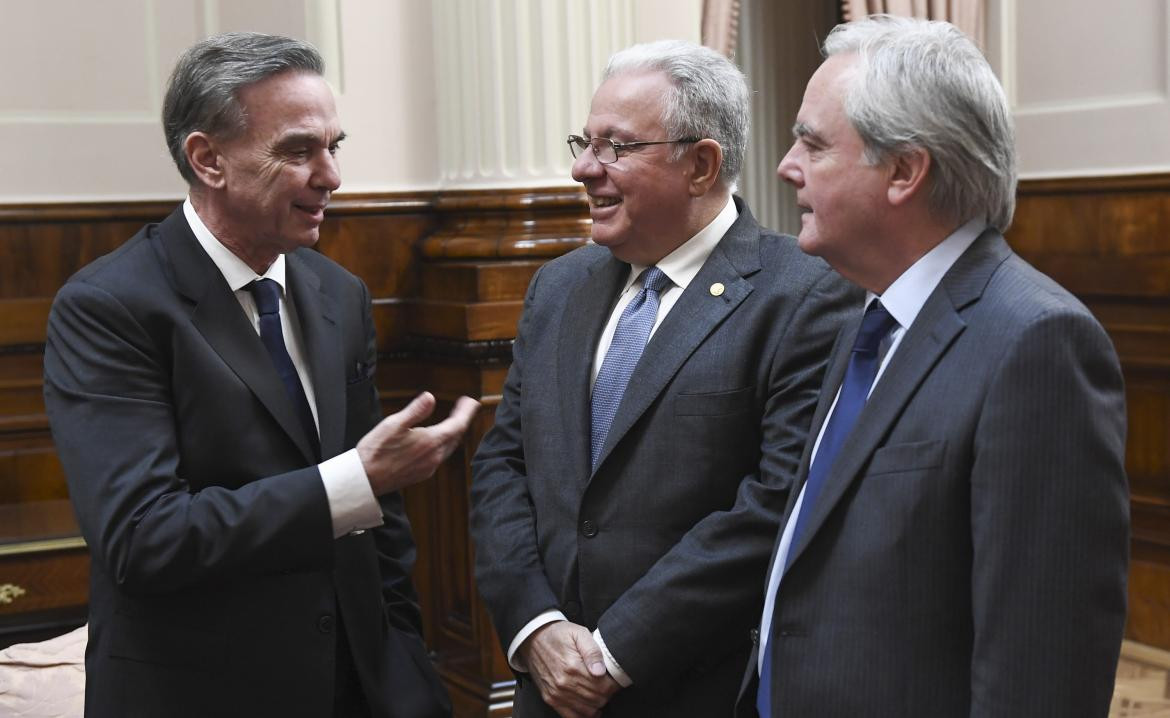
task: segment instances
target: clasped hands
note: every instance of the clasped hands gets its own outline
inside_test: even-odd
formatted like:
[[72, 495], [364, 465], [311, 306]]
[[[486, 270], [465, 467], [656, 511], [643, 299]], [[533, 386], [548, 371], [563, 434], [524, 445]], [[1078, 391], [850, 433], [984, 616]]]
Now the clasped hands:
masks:
[[554, 709], [563, 718], [597, 718], [604, 706], [621, 686], [607, 672], [600, 647], [587, 628], [567, 621], [555, 621], [539, 628], [521, 644], [517, 652], [538, 688], [545, 703]]

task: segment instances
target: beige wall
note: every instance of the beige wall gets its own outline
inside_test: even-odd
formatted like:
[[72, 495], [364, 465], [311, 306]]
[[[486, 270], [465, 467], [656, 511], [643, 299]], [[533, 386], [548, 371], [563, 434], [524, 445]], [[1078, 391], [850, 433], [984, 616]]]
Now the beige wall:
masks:
[[[0, 97], [0, 203], [51, 201], [180, 198], [186, 191], [166, 152], [158, 119], [166, 78], [179, 52], [206, 34], [230, 30], [258, 30], [307, 38], [323, 49], [336, 90], [342, 122], [350, 137], [341, 149], [343, 191], [388, 191], [439, 187], [438, 123], [434, 65], [437, 42], [451, 42], [449, 35], [434, 27], [431, 3], [424, 0], [104, 0], [3, 0], [4, 21], [0, 26], [0, 65], [6, 69]], [[698, 40], [701, 0], [633, 0], [637, 40], [677, 37]], [[561, 138], [572, 127], [537, 128]], [[504, 3], [519, 0], [458, 0], [467, 3]], [[546, 0], [578, 5], [588, 0]]]
[[989, 0], [989, 55], [1003, 81], [1016, 118], [1021, 177], [1029, 178], [1126, 174], [1170, 171], [1170, 3], [1166, 0], [1124, 0], [1118, 3], [1095, 0]]

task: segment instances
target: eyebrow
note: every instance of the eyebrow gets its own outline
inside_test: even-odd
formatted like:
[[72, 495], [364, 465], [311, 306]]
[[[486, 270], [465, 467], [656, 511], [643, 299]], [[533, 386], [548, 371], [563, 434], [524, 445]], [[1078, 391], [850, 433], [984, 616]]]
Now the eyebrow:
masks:
[[798, 121], [794, 125], [792, 129], [792, 133], [794, 137], [799, 139], [804, 138], [811, 140], [814, 144], [825, 144], [824, 138], [819, 135], [815, 130], [806, 124]]
[[[277, 145], [284, 147], [302, 144], [319, 144], [321, 137], [317, 133], [309, 132], [294, 131], [280, 138]], [[343, 130], [338, 136], [327, 143], [330, 146], [335, 145], [346, 139], [347, 135]]]

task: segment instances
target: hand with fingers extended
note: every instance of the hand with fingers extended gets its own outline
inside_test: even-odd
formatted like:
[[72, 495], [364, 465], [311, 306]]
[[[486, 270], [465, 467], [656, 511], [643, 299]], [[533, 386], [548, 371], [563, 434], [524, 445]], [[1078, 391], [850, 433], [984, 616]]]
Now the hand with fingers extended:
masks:
[[356, 448], [375, 495], [379, 496], [422, 481], [432, 476], [438, 467], [456, 448], [479, 407], [479, 403], [469, 397], [460, 397], [448, 417], [439, 423], [429, 426], [418, 426], [433, 413], [436, 403], [434, 396], [428, 392], [422, 392], [403, 409], [385, 418], [365, 435], [357, 444]]
[[563, 718], [595, 718], [620, 686], [607, 672], [600, 648], [587, 628], [567, 621], [557, 621], [538, 628], [519, 648], [518, 653], [538, 687], [545, 703], [554, 709]]

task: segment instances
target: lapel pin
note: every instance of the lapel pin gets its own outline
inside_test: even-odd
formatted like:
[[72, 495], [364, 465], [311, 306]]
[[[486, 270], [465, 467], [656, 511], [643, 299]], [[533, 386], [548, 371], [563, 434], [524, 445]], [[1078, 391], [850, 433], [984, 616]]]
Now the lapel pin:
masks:
[[709, 290], [711, 295], [717, 297], [721, 296], [725, 292], [725, 287], [721, 282], [716, 282], [711, 285]]

